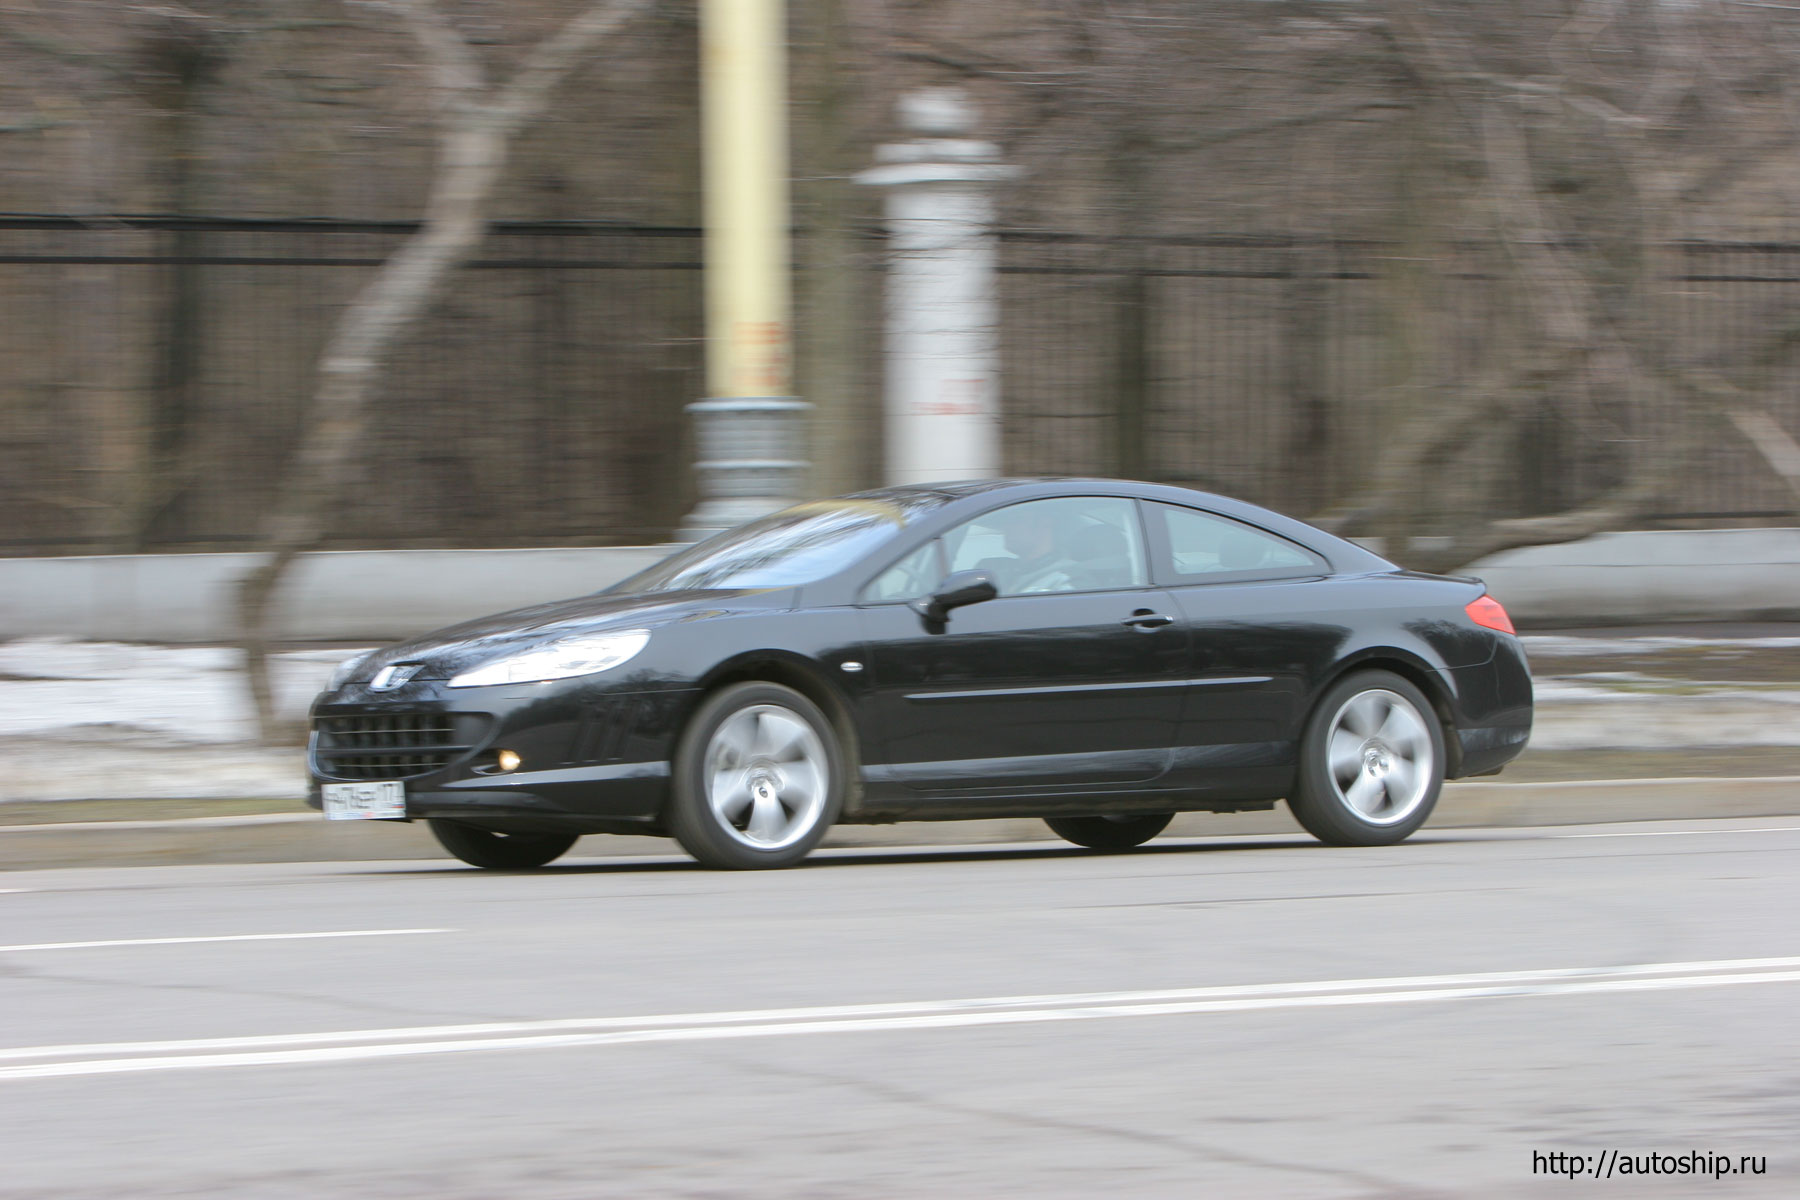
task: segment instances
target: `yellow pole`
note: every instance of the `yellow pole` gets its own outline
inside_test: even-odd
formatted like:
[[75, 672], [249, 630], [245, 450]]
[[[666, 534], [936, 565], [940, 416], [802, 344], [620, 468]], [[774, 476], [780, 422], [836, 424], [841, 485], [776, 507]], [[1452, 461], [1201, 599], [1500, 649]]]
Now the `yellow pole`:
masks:
[[785, 397], [792, 395], [788, 169], [784, 0], [702, 0], [702, 116], [708, 395], [714, 398]]

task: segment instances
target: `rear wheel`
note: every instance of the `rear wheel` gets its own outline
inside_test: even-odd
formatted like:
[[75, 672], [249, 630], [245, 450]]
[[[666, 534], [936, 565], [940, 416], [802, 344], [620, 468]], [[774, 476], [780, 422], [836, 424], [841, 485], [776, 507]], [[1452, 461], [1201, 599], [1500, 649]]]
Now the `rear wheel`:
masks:
[[578, 835], [553, 833], [500, 833], [455, 821], [432, 818], [428, 822], [434, 836], [455, 857], [474, 866], [492, 869], [527, 869], [543, 866], [565, 853], [577, 839]]
[[726, 687], [704, 700], [683, 734], [674, 759], [675, 777], [666, 821], [671, 834], [698, 862], [715, 868], [746, 869], [785, 867], [798, 862], [820, 842], [839, 814], [847, 773], [846, 759], [832, 727], [817, 706], [796, 690], [772, 683], [748, 682]]
[[1044, 818], [1048, 827], [1060, 837], [1075, 844], [1096, 850], [1115, 851], [1130, 849], [1140, 845], [1162, 832], [1172, 820], [1174, 814], [1133, 815]]
[[1425, 823], [1440, 796], [1446, 758], [1444, 731], [1429, 701], [1413, 683], [1387, 671], [1364, 671], [1345, 677], [1323, 695], [1302, 740], [1298, 784], [1289, 806], [1303, 827], [1320, 840], [1333, 845], [1386, 845], [1401, 842]]

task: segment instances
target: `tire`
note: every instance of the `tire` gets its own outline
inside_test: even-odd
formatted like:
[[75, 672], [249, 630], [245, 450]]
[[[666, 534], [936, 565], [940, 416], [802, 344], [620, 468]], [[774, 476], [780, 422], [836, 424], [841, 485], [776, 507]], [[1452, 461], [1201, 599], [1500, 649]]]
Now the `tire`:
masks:
[[1301, 742], [1297, 787], [1288, 805], [1301, 825], [1323, 843], [1345, 846], [1393, 845], [1404, 840], [1424, 824], [1439, 799], [1446, 764], [1445, 731], [1431, 703], [1414, 684], [1388, 671], [1368, 670], [1349, 675], [1327, 690], [1316, 707]]
[[577, 834], [543, 833], [498, 833], [456, 821], [432, 818], [428, 822], [434, 836], [453, 856], [474, 866], [491, 869], [529, 869], [543, 866], [565, 853], [577, 840]]
[[1045, 818], [1046, 825], [1060, 837], [1077, 845], [1100, 851], [1122, 851], [1137, 847], [1163, 831], [1173, 819], [1173, 814], [1151, 814], [1147, 815], [1066, 817]]
[[763, 681], [729, 685], [704, 700], [682, 733], [673, 762], [674, 778], [666, 821], [670, 833], [687, 852], [705, 866], [723, 869], [761, 869], [785, 867], [801, 861], [820, 841], [840, 814], [848, 774], [847, 757], [831, 724], [812, 701], [791, 688]]

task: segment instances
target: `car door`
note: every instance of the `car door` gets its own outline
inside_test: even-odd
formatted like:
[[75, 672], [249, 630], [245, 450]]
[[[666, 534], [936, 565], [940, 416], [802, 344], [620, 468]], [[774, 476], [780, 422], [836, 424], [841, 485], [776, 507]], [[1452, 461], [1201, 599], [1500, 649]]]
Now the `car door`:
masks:
[[1333, 595], [1338, 587], [1325, 560], [1306, 547], [1268, 531], [1218, 514], [1177, 505], [1146, 501], [1143, 505], [1156, 582], [1169, 586], [1190, 639], [1192, 659], [1171, 781], [1212, 790], [1258, 793], [1285, 780], [1294, 762], [1309, 686], [1337, 658], [1350, 631], [1334, 614]]
[[[872, 724], [881, 731], [883, 763], [870, 765], [869, 778], [934, 793], [1028, 794], [1129, 785], [1157, 779], [1167, 771], [1179, 717], [1188, 639], [1169, 592], [1150, 586], [1146, 551], [1134, 502], [1122, 497], [1068, 497], [1022, 502], [973, 519], [878, 575], [866, 591], [862, 612]], [[929, 623], [908, 605], [945, 573], [974, 568], [992, 571], [1001, 589], [998, 598], [956, 609], [944, 623]]]

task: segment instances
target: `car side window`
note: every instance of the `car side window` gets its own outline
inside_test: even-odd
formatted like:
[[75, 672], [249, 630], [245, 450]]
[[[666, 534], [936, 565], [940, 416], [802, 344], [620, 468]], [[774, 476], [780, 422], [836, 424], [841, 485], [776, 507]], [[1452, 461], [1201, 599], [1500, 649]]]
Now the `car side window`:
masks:
[[1326, 565], [1313, 553], [1289, 540], [1231, 519], [1182, 507], [1153, 502], [1148, 506], [1166, 549], [1158, 570], [1167, 570], [1176, 582], [1206, 582], [1229, 578], [1279, 578], [1325, 573]]
[[934, 539], [903, 558], [878, 576], [863, 590], [864, 603], [887, 603], [908, 601], [930, 595], [942, 578], [938, 542]]
[[1066, 497], [1023, 502], [987, 513], [951, 531], [944, 539], [950, 557], [949, 572], [983, 568], [993, 573], [1001, 596], [1138, 587], [1147, 585], [1146, 555], [1133, 500], [1120, 497]]

